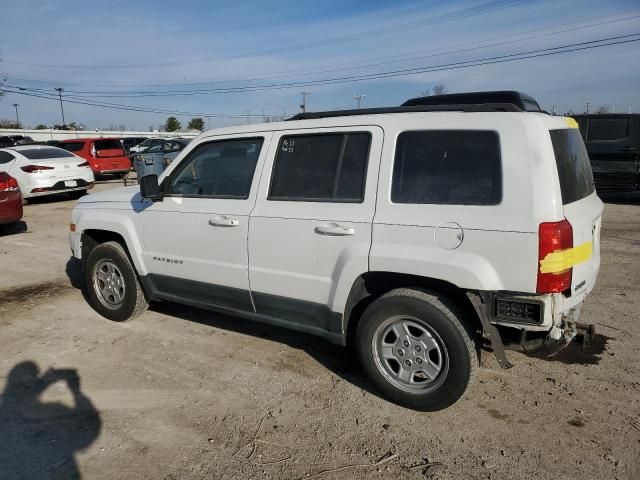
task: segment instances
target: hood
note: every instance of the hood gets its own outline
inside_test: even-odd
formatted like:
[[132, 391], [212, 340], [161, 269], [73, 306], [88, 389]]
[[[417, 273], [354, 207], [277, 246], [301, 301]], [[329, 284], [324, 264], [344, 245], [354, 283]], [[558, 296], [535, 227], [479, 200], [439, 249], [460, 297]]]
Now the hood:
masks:
[[81, 198], [78, 203], [81, 204], [86, 204], [102, 202], [125, 202], [130, 204], [133, 203], [140, 203], [144, 201], [140, 193], [139, 185], [134, 185], [126, 187], [114, 189], [96, 193], [91, 193]]

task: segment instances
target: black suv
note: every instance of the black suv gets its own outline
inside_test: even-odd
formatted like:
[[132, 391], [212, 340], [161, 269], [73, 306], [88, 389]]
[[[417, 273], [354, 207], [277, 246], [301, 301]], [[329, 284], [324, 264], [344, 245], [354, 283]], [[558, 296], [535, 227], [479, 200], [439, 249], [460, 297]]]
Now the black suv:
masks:
[[591, 163], [596, 189], [600, 192], [635, 192], [640, 190], [640, 114], [591, 114], [574, 116], [580, 127], [580, 131], [584, 139]]

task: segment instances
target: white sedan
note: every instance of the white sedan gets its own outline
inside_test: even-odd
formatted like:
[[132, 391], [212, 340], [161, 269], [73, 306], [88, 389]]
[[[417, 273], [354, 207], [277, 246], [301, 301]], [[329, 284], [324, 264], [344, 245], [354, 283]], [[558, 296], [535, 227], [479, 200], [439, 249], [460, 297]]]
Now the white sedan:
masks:
[[93, 187], [95, 181], [93, 173], [86, 160], [60, 148], [44, 145], [26, 145], [0, 149], [0, 171], [5, 171], [17, 180], [24, 199], [66, 192], [70, 192], [72, 196], [79, 197], [85, 194], [87, 190]]

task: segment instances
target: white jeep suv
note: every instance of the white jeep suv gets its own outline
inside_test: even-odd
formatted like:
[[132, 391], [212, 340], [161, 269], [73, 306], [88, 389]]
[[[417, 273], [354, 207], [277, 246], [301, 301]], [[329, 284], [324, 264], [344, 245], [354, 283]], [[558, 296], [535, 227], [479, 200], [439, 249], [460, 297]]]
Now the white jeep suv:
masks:
[[366, 374], [389, 399], [416, 410], [437, 410], [451, 405], [467, 391], [478, 366], [478, 346], [482, 340], [489, 341], [502, 368], [509, 368], [502, 341], [515, 342], [527, 349], [544, 348], [554, 352], [588, 327], [577, 322], [582, 303], [594, 286], [599, 268], [599, 240], [602, 203], [595, 193], [590, 165], [577, 125], [572, 119], [524, 111], [509, 103], [405, 107], [305, 114], [288, 121], [210, 130], [194, 140], [160, 176], [143, 176], [139, 185], [83, 197], [73, 212], [70, 239], [73, 255], [83, 261], [87, 298], [95, 310], [111, 320], [124, 321], [141, 314], [151, 301], [172, 301], [314, 334], [339, 344], [355, 348]]

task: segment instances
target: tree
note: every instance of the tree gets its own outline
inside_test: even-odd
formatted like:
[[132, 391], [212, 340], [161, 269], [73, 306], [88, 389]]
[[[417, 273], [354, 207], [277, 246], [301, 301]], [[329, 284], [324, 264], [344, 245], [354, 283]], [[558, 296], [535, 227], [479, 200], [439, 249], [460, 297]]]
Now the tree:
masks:
[[421, 96], [442, 95], [448, 93], [444, 84], [437, 84], [433, 86], [431, 90], [425, 90], [420, 93]]
[[42, 124], [38, 124], [35, 128], [37, 130], [42, 130], [50, 128], [46, 125]]
[[176, 117], [171, 116], [167, 119], [165, 124], [164, 126], [164, 130], [168, 132], [173, 132], [178, 130], [181, 129], [181, 125], [179, 121], [178, 121]]
[[594, 113], [600, 114], [604, 114], [609, 113], [609, 106], [607, 105], [600, 105], [596, 110], [596, 112]]
[[203, 131], [204, 129], [204, 121], [201, 117], [197, 117], [191, 119], [188, 124], [188, 129], [193, 129]]
[[22, 128], [21, 124], [18, 123], [12, 120], [0, 119], [0, 128], [13, 129], [18, 129]]

